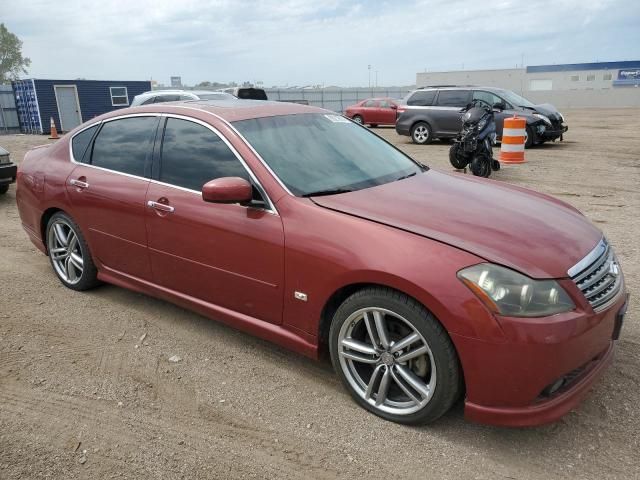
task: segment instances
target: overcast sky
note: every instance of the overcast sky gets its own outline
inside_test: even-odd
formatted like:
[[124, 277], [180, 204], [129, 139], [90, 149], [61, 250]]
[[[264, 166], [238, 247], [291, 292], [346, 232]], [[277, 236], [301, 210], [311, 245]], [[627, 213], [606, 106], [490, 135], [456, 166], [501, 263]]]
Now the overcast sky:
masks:
[[252, 2], [217, 0], [101, 0], [96, 2], [55, 0], [0, 1], [0, 20], [24, 41], [23, 53], [33, 61], [28, 76], [43, 78], [152, 79], [168, 84], [170, 75], [181, 75], [184, 83], [190, 85], [203, 81], [263, 81], [265, 86], [318, 84], [348, 86], [366, 86], [369, 81], [369, 64], [373, 83], [377, 71], [379, 85], [409, 85], [415, 83], [415, 72], [484, 68], [513, 67], [524, 59], [524, 65], [640, 59], [640, 2], [636, 0], [532, 0], [522, 1], [404, 0], [400, 1], [360, 0], [265, 0]]

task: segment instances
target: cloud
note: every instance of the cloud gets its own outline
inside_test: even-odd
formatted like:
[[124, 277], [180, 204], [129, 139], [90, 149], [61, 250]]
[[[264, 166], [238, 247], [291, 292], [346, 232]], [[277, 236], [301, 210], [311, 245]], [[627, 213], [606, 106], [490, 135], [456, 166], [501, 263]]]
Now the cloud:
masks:
[[21, 3], [19, 8], [0, 6], [0, 16], [8, 27], [24, 41], [24, 54], [32, 59], [31, 76], [49, 78], [157, 79], [167, 84], [170, 75], [182, 75], [184, 83], [193, 84], [203, 80], [220, 81], [264, 81], [266, 85], [322, 83], [344, 85], [367, 85], [369, 72], [366, 65], [372, 65], [372, 72], [378, 71], [380, 84], [412, 85], [417, 71], [459, 69], [512, 67], [524, 57], [526, 64], [569, 63], [584, 61], [634, 59], [640, 57], [640, 3], [617, 0], [586, 1], [558, 0], [481, 2], [456, 0], [406, 0], [401, 3], [379, 0], [327, 0], [323, 1], [287, 0], [230, 1], [104, 0], [100, 2], [60, 1], [53, 3], [37, 0]]

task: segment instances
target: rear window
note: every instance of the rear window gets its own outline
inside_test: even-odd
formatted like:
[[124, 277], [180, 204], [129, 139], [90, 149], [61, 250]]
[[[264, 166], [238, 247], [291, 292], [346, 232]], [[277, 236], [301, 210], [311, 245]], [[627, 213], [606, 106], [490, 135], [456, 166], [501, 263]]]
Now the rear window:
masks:
[[146, 160], [151, 157], [152, 143], [158, 121], [158, 117], [132, 117], [107, 122], [103, 125], [94, 142], [91, 160], [92, 165], [123, 173], [139, 176], [144, 176]]
[[432, 105], [435, 97], [436, 91], [434, 90], [420, 90], [415, 92], [411, 95], [407, 101], [407, 105], [420, 106], [428, 106]]
[[73, 137], [72, 144], [72, 151], [74, 160], [78, 162], [83, 162], [83, 158], [89, 144], [97, 128], [97, 125], [91, 127], [86, 129]]
[[237, 92], [237, 97], [241, 99], [266, 100], [267, 100], [266, 92], [262, 89], [250, 88], [239, 88]]
[[460, 90], [441, 90], [438, 95], [437, 104], [438, 106], [459, 107], [461, 108], [466, 106], [470, 101], [470, 91]]

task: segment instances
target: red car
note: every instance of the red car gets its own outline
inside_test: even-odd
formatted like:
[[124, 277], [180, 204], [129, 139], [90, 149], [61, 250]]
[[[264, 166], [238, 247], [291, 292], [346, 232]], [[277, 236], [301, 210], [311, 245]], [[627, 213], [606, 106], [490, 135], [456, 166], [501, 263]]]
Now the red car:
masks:
[[18, 170], [17, 199], [22, 224], [31, 241], [49, 258], [56, 276], [71, 290], [85, 290], [106, 282], [165, 299], [315, 359], [327, 351], [344, 385], [359, 404], [379, 416], [404, 424], [435, 421], [463, 395], [467, 419], [503, 425], [535, 425], [555, 420], [575, 407], [612, 359], [627, 301], [622, 273], [613, 252], [600, 231], [572, 207], [556, 199], [515, 186], [427, 169], [366, 129], [345, 118], [322, 109], [295, 104], [245, 101], [194, 102], [128, 108], [94, 118], [50, 146], [29, 151]]
[[379, 125], [396, 125], [397, 101], [390, 98], [372, 98], [361, 101], [354, 105], [347, 107], [345, 111], [345, 116], [352, 119], [357, 123], [362, 124], [368, 124], [372, 127], [376, 127]]

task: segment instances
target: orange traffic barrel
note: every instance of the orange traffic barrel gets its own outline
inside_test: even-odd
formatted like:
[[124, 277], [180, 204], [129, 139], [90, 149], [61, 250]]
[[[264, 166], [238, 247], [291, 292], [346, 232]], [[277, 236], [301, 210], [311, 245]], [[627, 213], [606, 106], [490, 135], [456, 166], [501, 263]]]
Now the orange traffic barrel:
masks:
[[501, 144], [500, 157], [500, 162], [507, 164], [519, 164], [525, 162], [525, 151], [526, 119], [515, 116], [509, 118], [505, 118]]

